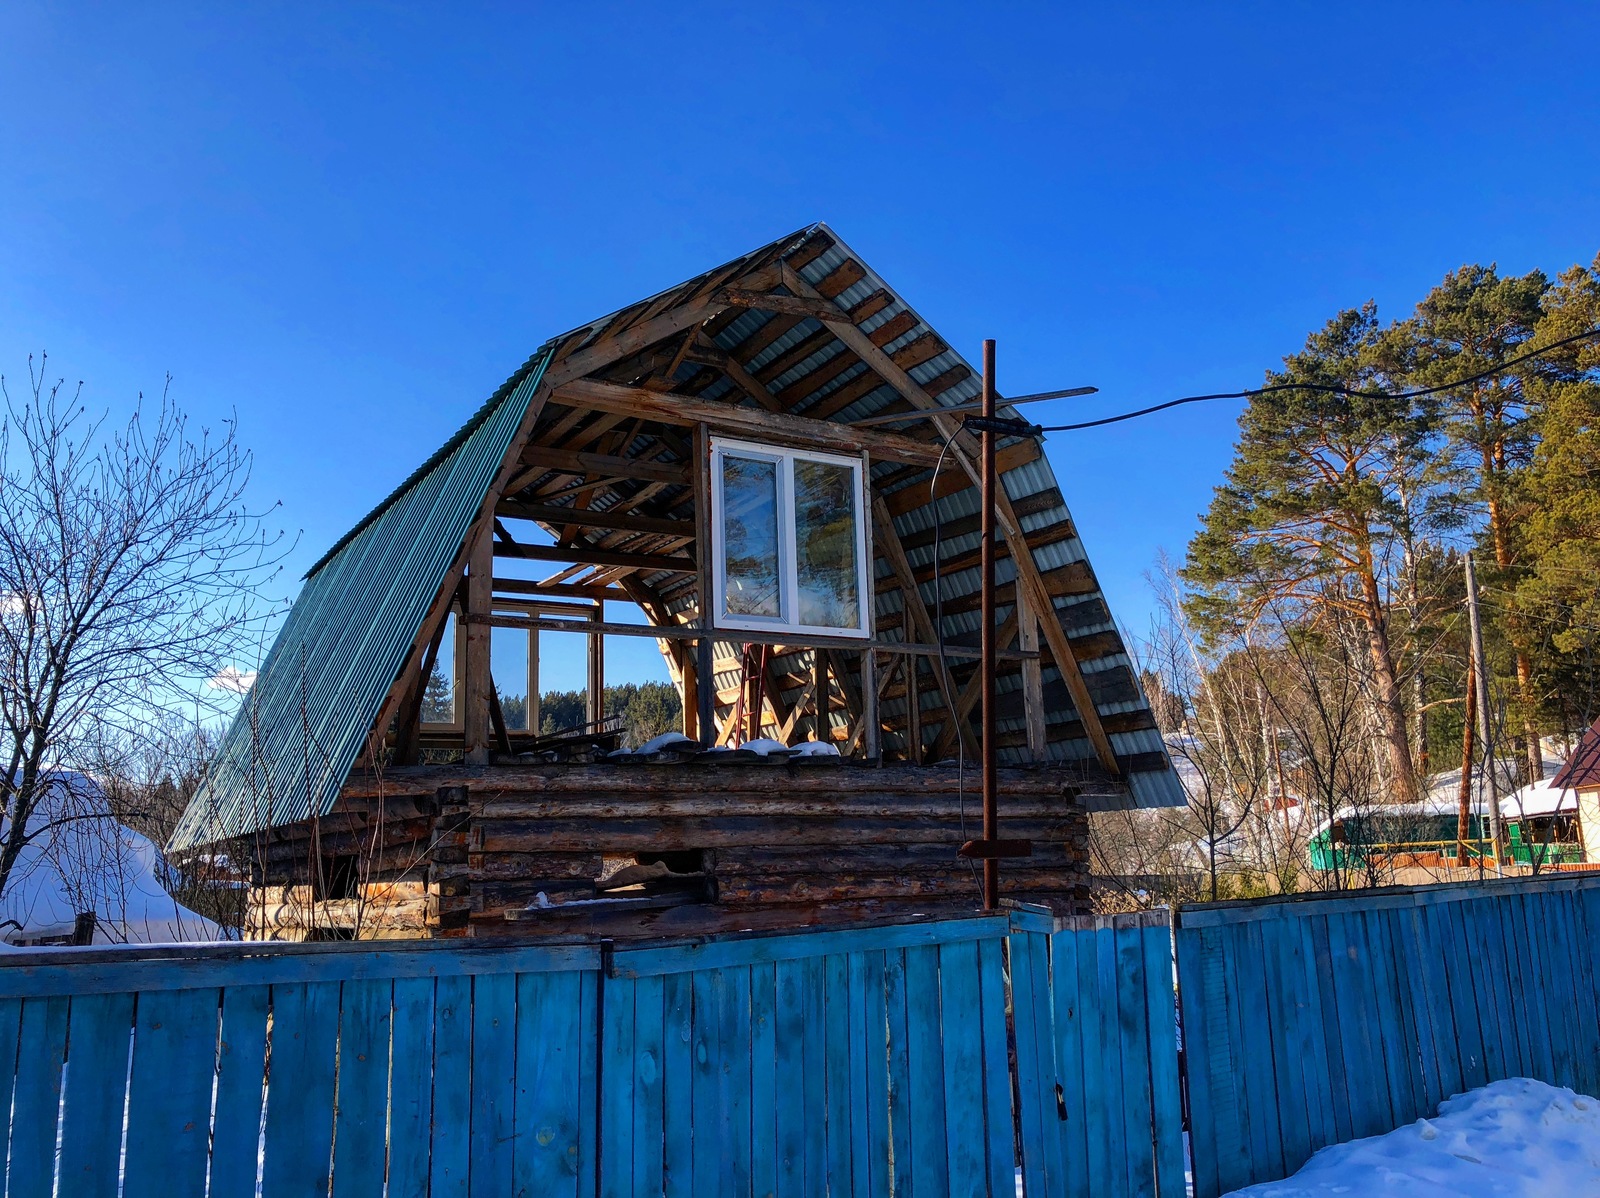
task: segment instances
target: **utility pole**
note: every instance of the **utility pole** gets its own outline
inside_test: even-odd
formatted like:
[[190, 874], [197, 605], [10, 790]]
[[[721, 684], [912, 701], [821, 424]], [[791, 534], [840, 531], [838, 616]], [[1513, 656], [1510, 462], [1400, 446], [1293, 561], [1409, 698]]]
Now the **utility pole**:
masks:
[[962, 844], [958, 856], [983, 860], [983, 909], [992, 911], [999, 908], [999, 863], [1002, 858], [1031, 856], [1031, 841], [998, 839], [998, 790], [997, 697], [996, 548], [998, 487], [996, 471], [996, 436], [1037, 436], [1042, 430], [1018, 419], [996, 417], [995, 341], [983, 341], [982, 399], [981, 416], [965, 418], [963, 425], [968, 431], [977, 430], [980, 435], [981, 620], [980, 687], [982, 718], [982, 838]]
[[[1484, 651], [1476, 580], [1472, 556], [1469, 552], [1464, 559], [1466, 590], [1477, 705], [1478, 731], [1482, 746], [1485, 787], [1490, 822], [1492, 849], [1497, 877], [1502, 873], [1502, 841], [1498, 786], [1495, 770], [1495, 756], [1491, 730], [1487, 663]], [[1471, 764], [1464, 762], [1463, 769]]]
[[[1462, 764], [1458, 793], [1457, 868], [1465, 868], [1468, 857], [1467, 843], [1470, 837], [1471, 803], [1471, 782], [1475, 744], [1476, 696], [1477, 690], [1476, 653], [1469, 643], [1461, 756]], [[1476, 855], [1480, 880], [1483, 870], [1481, 851]], [[1481, 840], [1482, 827], [1477, 838]]]
[[[998, 840], [996, 668], [997, 639], [995, 594], [996, 586], [995, 549], [995, 492], [996, 482], [995, 433], [988, 427], [981, 433], [981, 571], [982, 575], [981, 616], [982, 789], [983, 839], [991, 846]], [[995, 417], [995, 341], [987, 338], [982, 345], [982, 416], [991, 422]], [[984, 909], [993, 911], [999, 907], [998, 886], [999, 861], [993, 856], [984, 857]], [[1016, 588], [1020, 602], [1021, 583]]]

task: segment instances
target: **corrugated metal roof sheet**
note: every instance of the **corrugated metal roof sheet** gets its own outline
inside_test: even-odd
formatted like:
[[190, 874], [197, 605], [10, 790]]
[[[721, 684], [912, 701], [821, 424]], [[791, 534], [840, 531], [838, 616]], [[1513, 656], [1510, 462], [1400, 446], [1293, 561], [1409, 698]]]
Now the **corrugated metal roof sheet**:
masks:
[[315, 564], [244, 705], [225, 737], [207, 779], [176, 828], [170, 848], [181, 850], [330, 811], [500, 466], [552, 353], [548, 345], [504, 385], [447, 444]]

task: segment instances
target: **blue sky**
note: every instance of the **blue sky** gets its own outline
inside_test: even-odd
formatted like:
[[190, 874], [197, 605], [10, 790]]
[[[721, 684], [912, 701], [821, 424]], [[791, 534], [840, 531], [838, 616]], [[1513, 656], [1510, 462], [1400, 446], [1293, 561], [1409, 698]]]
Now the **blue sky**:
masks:
[[[1386, 316], [1402, 315], [1446, 270], [1472, 260], [1556, 271], [1600, 250], [1599, 10], [1583, 5], [549, 5], [38, 5], [12, 0], [0, 13], [0, 372], [20, 377], [33, 350], [115, 410], [171, 372], [178, 402], [208, 421], [235, 410], [256, 460], [254, 491], [301, 534], [293, 578], [448, 435], [542, 340], [814, 220], [826, 220], [970, 359], [986, 335], [999, 339], [1001, 390], [1016, 393], [1093, 383], [1102, 394], [1034, 410], [1049, 421], [1099, 415], [1195, 391], [1246, 387], [1339, 308], [1374, 298]], [[1050, 441], [1049, 454], [1115, 613], [1137, 633], [1148, 620], [1147, 573], [1162, 550], [1179, 557], [1230, 456], [1236, 409], [1218, 404]], [[646, 643], [612, 653], [610, 681], [663, 674]]]

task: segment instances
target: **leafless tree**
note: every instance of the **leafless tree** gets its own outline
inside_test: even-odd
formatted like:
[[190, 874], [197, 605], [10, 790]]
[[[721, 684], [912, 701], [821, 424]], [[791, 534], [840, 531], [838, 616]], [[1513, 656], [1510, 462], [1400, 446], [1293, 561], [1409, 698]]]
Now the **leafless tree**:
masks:
[[0, 895], [24, 847], [49, 836], [67, 820], [109, 817], [55, 809], [51, 779], [68, 770], [92, 774], [110, 745], [136, 746], [175, 712], [193, 712], [196, 704], [237, 698], [214, 686], [235, 679], [267, 611], [263, 597], [286, 548], [282, 532], [270, 532], [244, 498], [252, 460], [238, 444], [234, 422], [196, 434], [170, 397], [170, 378], [158, 403], [140, 399], [122, 426], [84, 407], [81, 386], [47, 381], [46, 359], [29, 360], [28, 386], [16, 389], [0, 375], [0, 712], [0, 793], [5, 819], [0, 835]]

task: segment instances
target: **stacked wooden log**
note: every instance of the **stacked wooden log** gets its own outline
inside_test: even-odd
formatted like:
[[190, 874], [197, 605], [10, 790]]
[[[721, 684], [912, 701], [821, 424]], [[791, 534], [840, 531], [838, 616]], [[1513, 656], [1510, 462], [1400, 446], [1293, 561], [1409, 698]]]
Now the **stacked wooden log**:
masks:
[[[834, 758], [734, 759], [714, 765], [699, 757], [690, 763], [418, 767], [348, 784], [338, 813], [323, 820], [317, 836], [323, 853], [366, 843], [379, 870], [362, 873], [363, 886], [397, 897], [396, 883], [426, 883], [426, 904], [405, 903], [415, 934], [440, 936], [643, 935], [817, 923], [834, 917], [972, 908], [981, 901], [976, 869], [956, 851], [980, 831], [975, 773], [950, 767], [870, 766]], [[1054, 767], [1003, 768], [999, 803], [1004, 837], [1032, 841], [1032, 855], [1002, 864], [1002, 895], [1071, 912], [1088, 899], [1087, 822], [1068, 776]], [[309, 835], [297, 824], [273, 834], [281, 839], [267, 854], [268, 881], [308, 885]], [[310, 905], [323, 923], [350, 919], [332, 898]], [[293, 919], [281, 903], [276, 932], [293, 936]], [[644, 880], [618, 889], [608, 879], [641, 863], [624, 877]], [[370, 921], [392, 935], [393, 917]]]

